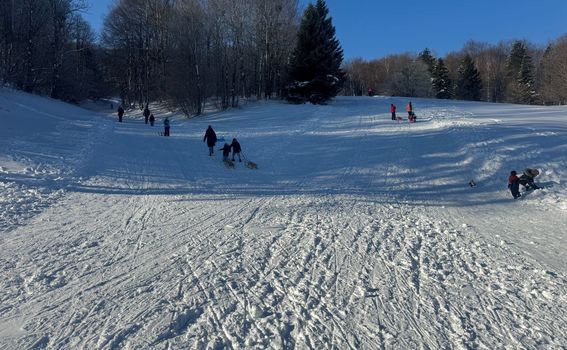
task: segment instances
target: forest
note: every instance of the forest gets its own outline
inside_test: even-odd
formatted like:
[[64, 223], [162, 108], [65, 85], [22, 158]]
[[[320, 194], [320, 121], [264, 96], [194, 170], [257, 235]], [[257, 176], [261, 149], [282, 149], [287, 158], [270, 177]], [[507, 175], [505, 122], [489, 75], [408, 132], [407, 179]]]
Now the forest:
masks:
[[[313, 44], [314, 27], [304, 23], [313, 16], [295, 0], [120, 0], [110, 9], [99, 36], [81, 16], [89, 7], [84, 0], [9, 0], [0, 2], [0, 84], [22, 90], [76, 103], [84, 100], [119, 97], [126, 106], [138, 107], [150, 102], [159, 102], [190, 115], [199, 115], [209, 102], [221, 109], [237, 106], [242, 99], [269, 99], [286, 97], [291, 85], [297, 90], [305, 86], [305, 79], [314, 79], [312, 70], [322, 66], [320, 57], [312, 58]], [[331, 76], [337, 84], [327, 89], [329, 94], [358, 95], [373, 94], [535, 104], [567, 104], [567, 35], [543, 47], [521, 40], [493, 44], [470, 41], [459, 51], [437, 58], [433, 50], [425, 49], [419, 53], [394, 54], [373, 60], [353, 59], [343, 62], [342, 52], [330, 21], [333, 16], [324, 9], [321, 16], [329, 16], [326, 32], [330, 33], [330, 65], [340, 64], [340, 72], [335, 69], [332, 75], [321, 73], [321, 77]], [[317, 99], [306, 98], [298, 101], [316, 103]], [[324, 0], [317, 0], [318, 9], [324, 6]], [[368, 45], [381, 45], [379, 38]], [[304, 77], [296, 76], [298, 71], [303, 72]]]

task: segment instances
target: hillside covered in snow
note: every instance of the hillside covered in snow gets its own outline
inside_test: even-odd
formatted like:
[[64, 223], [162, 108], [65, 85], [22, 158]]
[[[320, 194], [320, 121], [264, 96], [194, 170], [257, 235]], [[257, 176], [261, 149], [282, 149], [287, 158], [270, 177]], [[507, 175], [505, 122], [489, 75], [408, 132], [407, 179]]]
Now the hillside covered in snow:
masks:
[[[129, 111], [123, 124], [109, 111], [89, 111], [53, 100], [0, 89], [0, 349], [316, 349], [561, 349], [567, 345], [567, 107], [544, 107], [413, 99], [417, 123], [390, 121], [390, 102], [402, 110], [407, 98], [338, 98], [327, 106], [291, 105], [274, 102], [251, 103], [241, 108], [191, 119], [172, 116], [171, 138], [159, 136], [164, 115], [156, 113], [157, 125], [152, 128]], [[254, 171], [237, 162], [235, 169], [225, 169], [218, 151], [210, 158], [202, 137], [209, 123], [228, 143], [236, 136], [246, 157], [259, 165]], [[542, 171], [536, 182], [544, 187], [514, 200], [506, 187], [509, 172], [530, 167]]]

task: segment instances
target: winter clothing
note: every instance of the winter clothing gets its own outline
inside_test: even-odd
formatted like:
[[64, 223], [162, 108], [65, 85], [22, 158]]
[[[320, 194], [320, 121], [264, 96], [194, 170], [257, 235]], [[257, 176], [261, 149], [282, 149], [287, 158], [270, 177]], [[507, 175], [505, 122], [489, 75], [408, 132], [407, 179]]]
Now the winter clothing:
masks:
[[122, 122], [122, 119], [125, 111], [124, 110], [121, 105], [120, 107], [119, 105], [118, 112], [119, 122]]
[[214, 131], [210, 125], [209, 125], [207, 129], [204, 137], [203, 142], [207, 141], [207, 145], [209, 148], [209, 154], [211, 157], [214, 153], [214, 149], [213, 149], [216, 143], [217, 139], [216, 133]]
[[154, 126], [155, 120], [155, 118], [153, 114], [151, 114], [149, 118], [150, 124], [152, 126]]
[[408, 112], [408, 117], [411, 117], [413, 114], [413, 107], [411, 102], [410, 101], [406, 107], [406, 111]]
[[539, 171], [540, 170], [527, 168], [523, 172], [519, 179], [519, 183], [524, 186], [527, 190], [536, 189], [540, 189], [540, 187], [534, 183], [534, 178], [538, 176], [539, 175]]
[[150, 112], [149, 107], [148, 109], [148, 105], [146, 105], [145, 110], [144, 108], [143, 114], [145, 118], [145, 124], [148, 124], [149, 117], [151, 113]]
[[167, 116], [166, 119], [164, 121], [164, 136], [169, 137], [170, 135], [170, 122]]
[[223, 161], [228, 161], [228, 158], [230, 154], [231, 148], [231, 146], [225, 143], [224, 147], [219, 150], [222, 151], [223, 151]]
[[521, 197], [521, 195], [519, 191], [520, 180], [517, 176], [517, 175], [516, 171], [512, 171], [511, 174], [508, 179], [508, 188], [509, 188], [514, 199]]
[[368, 88], [368, 96], [370, 96], [370, 97], [375, 95], [375, 93], [373, 89], [374, 88]]
[[393, 103], [392, 105], [391, 103], [390, 110], [392, 116], [392, 120], [396, 120], [396, 107]]
[[238, 141], [234, 138], [230, 146], [231, 146], [233, 152], [232, 157], [232, 161], [235, 161], [235, 155], [238, 155], [239, 162], [241, 162], [241, 157], [240, 155], [241, 151], [241, 147]]

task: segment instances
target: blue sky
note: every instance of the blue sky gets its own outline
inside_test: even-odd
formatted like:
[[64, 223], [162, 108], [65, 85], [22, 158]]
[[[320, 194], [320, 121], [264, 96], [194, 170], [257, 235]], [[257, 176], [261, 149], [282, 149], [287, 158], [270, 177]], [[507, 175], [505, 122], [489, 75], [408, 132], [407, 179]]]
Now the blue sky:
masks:
[[[439, 55], [444, 55], [448, 52], [458, 50], [470, 39], [493, 43], [503, 40], [526, 39], [534, 43], [542, 45], [567, 33], [567, 0], [398, 0], [327, 0], [327, 4], [347, 59], [358, 57], [369, 59], [378, 58], [390, 54], [406, 52], [418, 52], [427, 47]], [[115, 0], [88, 0], [92, 7], [84, 15], [98, 32], [101, 28], [104, 15], [108, 12], [108, 6]], [[300, 0], [304, 6], [309, 0]]]

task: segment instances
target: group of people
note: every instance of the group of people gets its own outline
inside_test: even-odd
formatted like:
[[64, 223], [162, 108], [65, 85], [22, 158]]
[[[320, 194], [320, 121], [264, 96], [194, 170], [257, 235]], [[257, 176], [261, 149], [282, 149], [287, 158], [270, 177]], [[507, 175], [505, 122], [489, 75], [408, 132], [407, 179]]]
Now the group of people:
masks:
[[[155, 124], [155, 118], [153, 114], [150, 110], [148, 105], [147, 103], [143, 111], [144, 121], [145, 119], [145, 124], [149, 124], [153, 127]], [[169, 137], [170, 135], [170, 121], [168, 117], [167, 116], [164, 120], [163, 125], [164, 123], [164, 129], [163, 136]], [[118, 115], [118, 122], [122, 122], [125, 111], [123, 107], [119, 106], [117, 111]]]
[[[413, 106], [411, 101], [406, 105], [406, 110], [408, 114], [408, 120], [411, 124], [412, 123], [416, 121], [416, 117], [413, 111]], [[391, 116], [392, 120], [397, 120], [399, 121], [403, 118], [397, 118], [396, 113], [397, 107], [392, 103], [390, 107]]]
[[508, 186], [514, 199], [521, 197], [520, 190], [520, 185], [524, 186], [527, 191], [539, 189], [542, 188], [535, 184], [534, 179], [536, 177], [541, 173], [536, 169], [526, 168], [520, 177], [517, 176], [517, 172], [515, 170], [511, 171], [508, 181]]
[[[235, 161], [235, 157], [238, 157], [239, 162], [242, 162], [241, 155], [242, 148], [236, 138], [233, 138], [232, 142], [230, 145], [226, 142], [222, 148], [218, 150], [223, 152], [223, 161], [227, 162], [229, 159], [231, 151], [232, 149], [232, 161]], [[206, 142], [209, 149], [209, 156], [214, 156], [214, 148], [218, 139], [217, 138], [216, 134], [211, 125], [209, 125], [205, 133], [204, 137], [203, 142]]]

